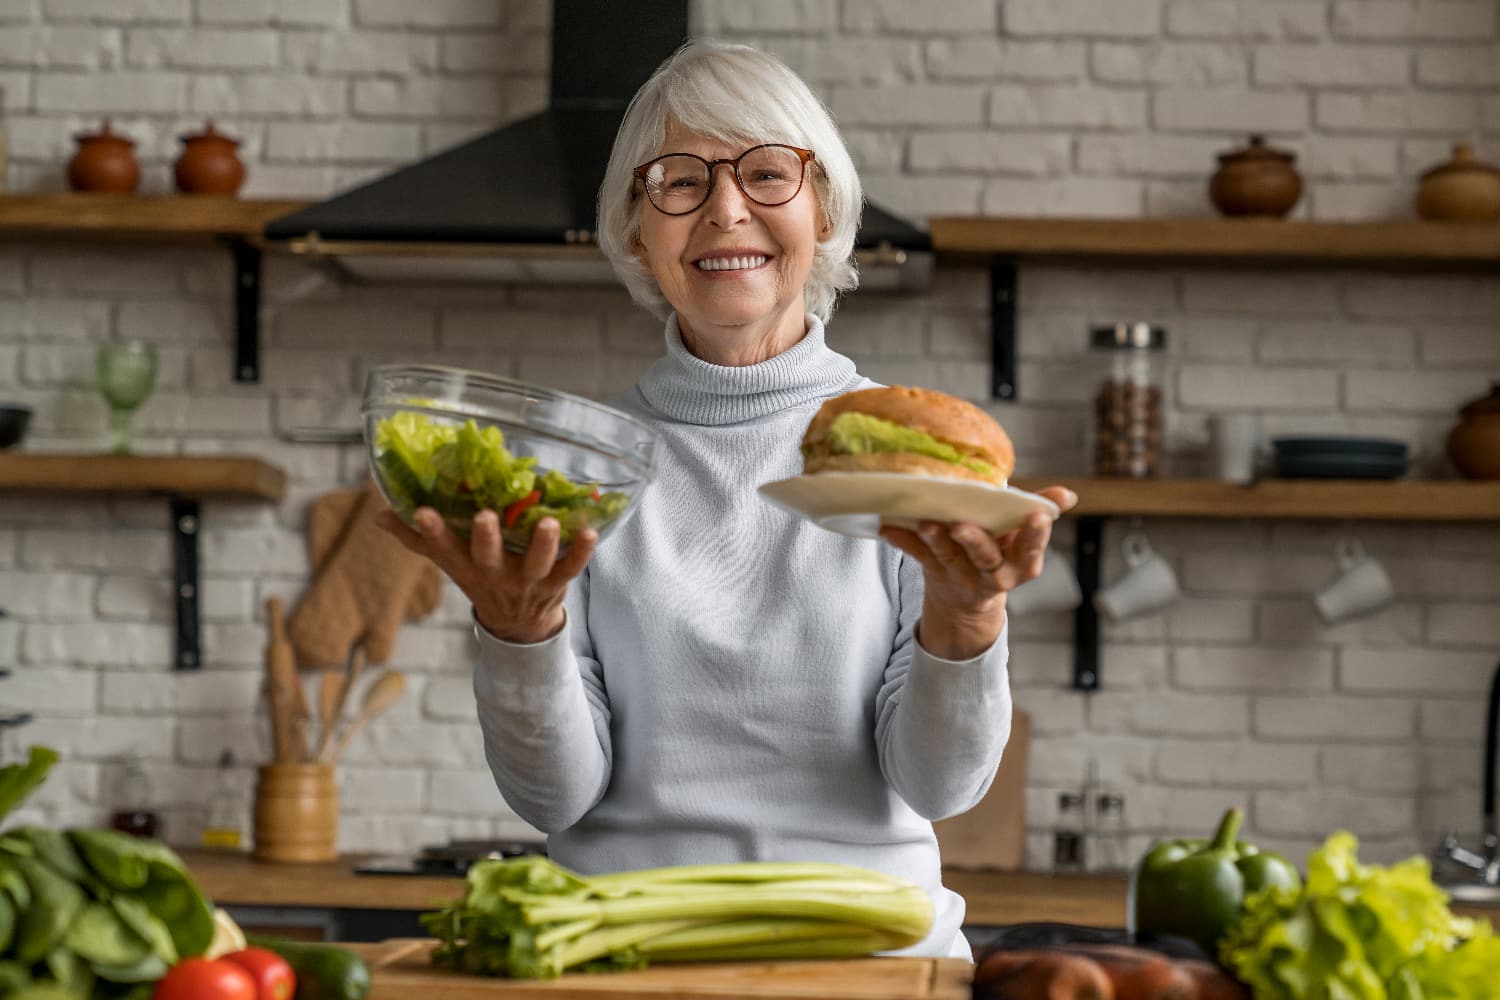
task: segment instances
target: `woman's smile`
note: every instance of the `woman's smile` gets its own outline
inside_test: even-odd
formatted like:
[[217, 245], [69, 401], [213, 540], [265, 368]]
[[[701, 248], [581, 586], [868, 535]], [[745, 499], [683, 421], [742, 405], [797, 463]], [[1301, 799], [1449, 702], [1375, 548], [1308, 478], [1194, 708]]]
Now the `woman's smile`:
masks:
[[706, 254], [693, 260], [693, 266], [702, 277], [714, 280], [732, 279], [747, 276], [751, 273], [764, 270], [773, 259], [773, 255], [757, 249], [743, 248], [732, 248]]

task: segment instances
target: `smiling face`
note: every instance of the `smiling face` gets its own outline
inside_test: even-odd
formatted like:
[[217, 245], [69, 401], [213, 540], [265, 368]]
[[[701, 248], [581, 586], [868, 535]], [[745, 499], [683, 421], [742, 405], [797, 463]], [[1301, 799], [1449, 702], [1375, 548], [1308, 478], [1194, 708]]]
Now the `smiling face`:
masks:
[[[751, 200], [738, 188], [729, 166], [715, 166], [711, 193], [704, 205], [686, 215], [670, 216], [656, 210], [644, 196], [639, 199], [640, 231], [636, 254], [652, 273], [664, 297], [676, 311], [684, 342], [696, 355], [718, 364], [749, 364], [775, 355], [795, 344], [806, 333], [804, 290], [824, 220], [812, 182], [813, 165], [807, 166], [807, 178], [798, 194], [785, 204], [768, 208]], [[708, 160], [736, 157], [757, 143], [729, 144], [689, 131], [674, 121], [669, 123], [661, 153], [691, 153]]]

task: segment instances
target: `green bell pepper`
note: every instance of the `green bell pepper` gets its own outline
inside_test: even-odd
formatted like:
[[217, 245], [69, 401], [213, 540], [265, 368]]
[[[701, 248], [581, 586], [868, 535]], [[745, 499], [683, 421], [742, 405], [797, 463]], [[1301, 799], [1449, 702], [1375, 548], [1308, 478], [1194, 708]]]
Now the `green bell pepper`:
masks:
[[1133, 877], [1133, 927], [1136, 933], [1169, 934], [1185, 937], [1197, 943], [1211, 959], [1217, 959], [1218, 943], [1239, 916], [1245, 897], [1268, 886], [1299, 889], [1302, 881], [1296, 868], [1284, 857], [1236, 840], [1244, 815], [1237, 806], [1226, 811], [1212, 839], [1182, 839], [1158, 843], [1144, 856]]

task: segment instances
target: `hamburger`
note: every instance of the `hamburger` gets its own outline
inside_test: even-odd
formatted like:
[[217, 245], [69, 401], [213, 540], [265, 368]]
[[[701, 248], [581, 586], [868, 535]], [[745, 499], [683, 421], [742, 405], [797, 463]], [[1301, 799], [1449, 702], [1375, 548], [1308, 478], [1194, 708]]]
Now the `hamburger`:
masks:
[[827, 400], [811, 419], [801, 444], [805, 475], [826, 472], [883, 472], [980, 481], [1004, 487], [1014, 467], [1014, 447], [1007, 433], [987, 412], [968, 402], [934, 390], [901, 386], [861, 389]]

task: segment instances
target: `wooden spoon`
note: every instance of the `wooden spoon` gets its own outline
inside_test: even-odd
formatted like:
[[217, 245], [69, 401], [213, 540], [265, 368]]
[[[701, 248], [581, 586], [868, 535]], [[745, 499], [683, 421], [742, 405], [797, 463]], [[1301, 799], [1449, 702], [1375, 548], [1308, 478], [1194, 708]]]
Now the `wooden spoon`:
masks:
[[343, 669], [330, 669], [319, 672], [317, 691], [318, 736], [316, 749], [312, 752], [315, 759], [319, 756], [329, 740], [329, 732], [337, 723], [338, 718], [337, 707], [338, 696], [347, 670], [347, 666]]
[[339, 737], [336, 743], [319, 756], [319, 761], [336, 762], [353, 736], [368, 722], [386, 711], [399, 700], [404, 692], [405, 677], [399, 670], [388, 670], [377, 679], [366, 692], [357, 715]]
[[343, 671], [325, 673], [320, 684], [319, 695], [321, 723], [319, 740], [313, 759], [322, 759], [332, 739], [343, 712], [349, 693], [361, 674], [366, 661], [363, 644], [355, 646]]

